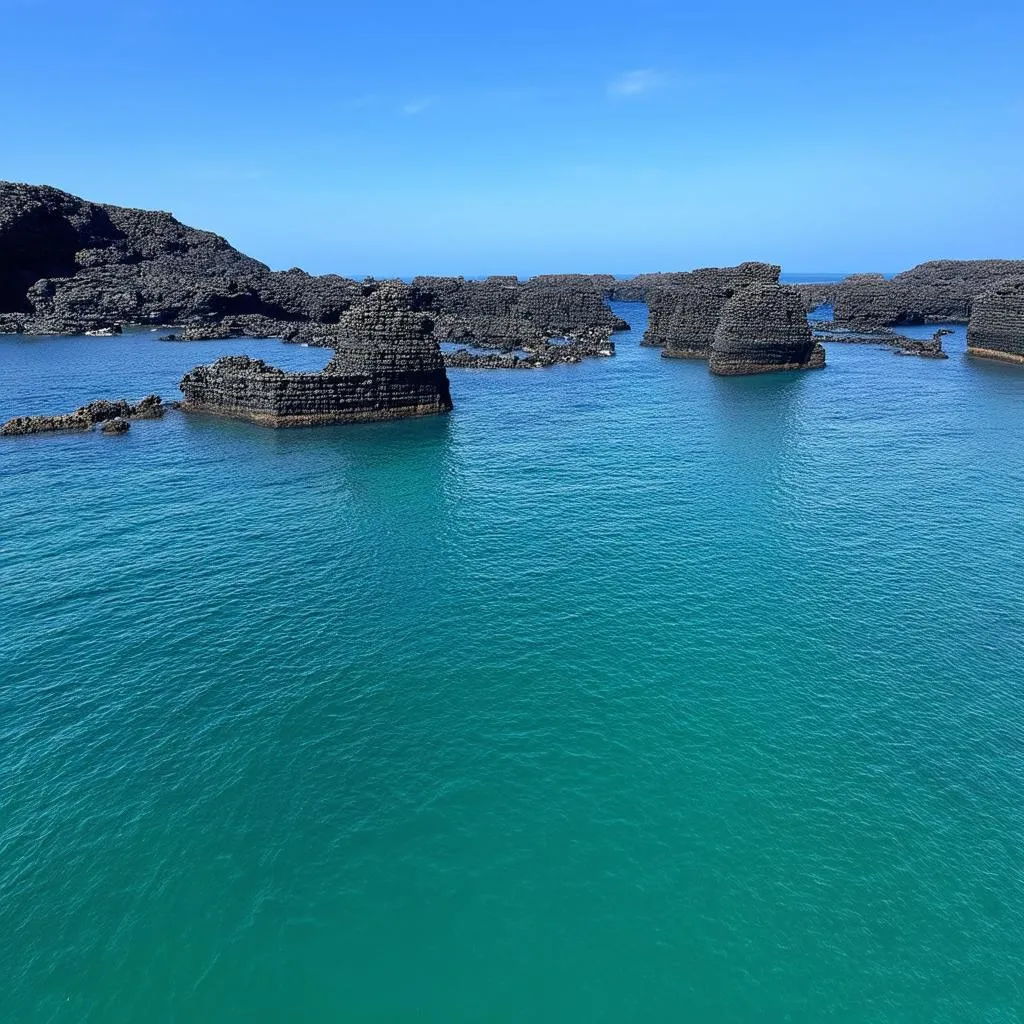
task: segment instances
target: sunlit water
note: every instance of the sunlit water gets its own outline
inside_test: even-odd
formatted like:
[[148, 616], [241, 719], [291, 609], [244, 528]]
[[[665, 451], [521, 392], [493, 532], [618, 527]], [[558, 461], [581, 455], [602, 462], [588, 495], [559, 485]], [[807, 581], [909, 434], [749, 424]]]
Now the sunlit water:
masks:
[[[727, 379], [638, 346], [643, 307], [617, 306], [639, 329], [618, 339], [618, 356], [540, 371], [452, 373], [453, 415], [391, 424], [285, 431], [175, 413], [114, 439], [92, 434], [3, 440], [0, 455], [0, 1020], [14, 1022], [400, 1021], [1011, 1022], [1024, 1017], [1024, 370], [965, 358], [962, 328], [946, 340], [948, 362], [900, 358], [873, 346], [830, 346], [824, 372]], [[142, 333], [115, 339], [0, 339], [0, 415], [70, 409], [93, 397], [176, 396], [175, 380], [194, 363], [243, 349], [291, 368], [319, 368], [327, 353], [269, 343], [170, 344]]]

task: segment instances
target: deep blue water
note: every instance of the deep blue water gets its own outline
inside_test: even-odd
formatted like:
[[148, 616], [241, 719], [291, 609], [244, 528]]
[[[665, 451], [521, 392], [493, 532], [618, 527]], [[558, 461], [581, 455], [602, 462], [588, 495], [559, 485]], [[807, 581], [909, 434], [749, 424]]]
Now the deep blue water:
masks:
[[[638, 331], [618, 338], [618, 356], [536, 372], [454, 371], [452, 416], [397, 423], [281, 432], [175, 413], [114, 439], [92, 434], [3, 440], [0, 461], [0, 1020], [15, 1022], [399, 1021], [1010, 1022], [1024, 1019], [1024, 520], [1024, 370], [964, 357], [964, 329], [946, 339], [949, 361], [899, 358], [877, 347], [829, 345], [825, 371], [727, 380], [638, 346], [644, 307], [617, 306]], [[114, 339], [0, 339], [0, 415], [69, 409], [93, 397], [175, 396], [175, 380], [194, 363], [243, 349], [289, 367], [318, 368], [329, 353], [266, 342], [171, 344], [146, 333]]]

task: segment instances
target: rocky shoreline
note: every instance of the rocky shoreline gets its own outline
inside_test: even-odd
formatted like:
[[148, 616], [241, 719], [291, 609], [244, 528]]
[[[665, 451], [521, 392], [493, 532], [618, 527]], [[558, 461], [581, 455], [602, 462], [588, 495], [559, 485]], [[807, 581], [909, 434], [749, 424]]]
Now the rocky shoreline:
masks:
[[[271, 270], [216, 235], [183, 225], [170, 214], [96, 204], [49, 187], [0, 182], [0, 333], [114, 336], [128, 325], [174, 328], [163, 338], [180, 342], [255, 337], [333, 348], [335, 355], [320, 374], [293, 374], [242, 356], [194, 368], [181, 380], [185, 410], [231, 415], [275, 426], [338, 422], [444, 413], [453, 407], [445, 368], [499, 370], [536, 369], [615, 355], [614, 333], [630, 329], [610, 308], [608, 299], [646, 301], [650, 317], [641, 345], [660, 349], [664, 359], [702, 359], [717, 376], [820, 368], [826, 364], [822, 342], [880, 344], [900, 355], [944, 359], [941, 329], [929, 340], [910, 338], [894, 330], [901, 323], [969, 322], [968, 353], [1024, 364], [1024, 260], [933, 261], [896, 275], [856, 274], [836, 283], [781, 285], [779, 265], [755, 262], [683, 272], [643, 274], [622, 281], [608, 274], [543, 275], [523, 280], [513, 277], [417, 277], [410, 283]], [[0, 428], [6, 436], [57, 430], [82, 431], [104, 423], [110, 432], [121, 432], [152, 408], [121, 403], [92, 403], [72, 413], [49, 417], [19, 417]], [[831, 304], [834, 318], [808, 326], [807, 313]]]

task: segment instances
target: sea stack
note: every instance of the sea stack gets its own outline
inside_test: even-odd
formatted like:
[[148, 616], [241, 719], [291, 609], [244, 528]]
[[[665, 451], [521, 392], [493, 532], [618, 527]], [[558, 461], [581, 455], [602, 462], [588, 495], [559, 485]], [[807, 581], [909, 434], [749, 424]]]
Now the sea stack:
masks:
[[737, 292], [755, 283], [775, 283], [779, 280], [780, 266], [749, 261], [735, 267], [719, 268], [704, 268], [670, 277], [671, 282], [663, 287], [652, 287], [648, 289], [649, 315], [648, 328], [643, 340], [643, 345], [662, 348], [664, 358], [708, 359], [723, 307]]
[[387, 282], [342, 316], [338, 326], [317, 340], [335, 349], [335, 355], [321, 373], [291, 373], [246, 356], [227, 357], [192, 369], [179, 383], [184, 396], [182, 410], [228, 416], [275, 428], [384, 420], [444, 413], [452, 409], [449, 385], [438, 342], [431, 335], [431, 320], [410, 309], [406, 287]]
[[973, 300], [968, 330], [968, 354], [975, 356], [1017, 363], [1024, 363], [1024, 277], [1008, 280]]
[[782, 285], [759, 283], [743, 289], [730, 299], [723, 309], [710, 354], [710, 370], [717, 375], [739, 375], [822, 368], [825, 364], [824, 348], [814, 341], [805, 313], [803, 298], [796, 289]]

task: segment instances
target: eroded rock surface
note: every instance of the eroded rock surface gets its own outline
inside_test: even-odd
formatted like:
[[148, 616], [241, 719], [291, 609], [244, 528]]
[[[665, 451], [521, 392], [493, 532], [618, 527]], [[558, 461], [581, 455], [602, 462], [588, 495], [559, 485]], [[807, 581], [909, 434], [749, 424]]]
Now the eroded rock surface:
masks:
[[[106, 424], [118, 420], [125, 422], [135, 419], [157, 419], [164, 415], [166, 407], [161, 398], [154, 394], [146, 397], [133, 406], [123, 399], [113, 401], [102, 399], [91, 402], [68, 414], [15, 417], [0, 425], [0, 436], [23, 436], [42, 433], [88, 431], [98, 424]], [[127, 424], [122, 430], [119, 426], [115, 432], [122, 432], [127, 429]]]
[[796, 289], [773, 283], [755, 283], [737, 292], [727, 303], [722, 311], [710, 354], [710, 370], [718, 375], [739, 375], [791, 370], [815, 369], [825, 366], [824, 348], [815, 341], [806, 318], [803, 299]]
[[0, 182], [0, 331], [36, 334], [116, 333], [123, 323], [214, 325], [229, 317], [257, 318], [246, 324], [247, 331], [275, 337], [287, 323], [332, 323], [363, 294], [363, 284], [332, 275], [316, 278], [297, 269], [275, 273], [258, 261], [238, 252], [220, 236], [183, 225], [170, 214], [92, 203], [51, 187]]
[[1024, 277], [1004, 280], [1001, 284], [977, 297], [973, 302], [968, 331], [968, 354], [976, 356], [1017, 363], [1024, 363]]
[[448, 412], [452, 407], [449, 385], [438, 343], [431, 334], [432, 320], [410, 306], [408, 290], [398, 284], [382, 285], [345, 314], [337, 326], [319, 336], [319, 343], [332, 346], [336, 354], [320, 373], [290, 373], [248, 356], [225, 357], [211, 364], [196, 367], [182, 378], [183, 410], [236, 417], [271, 427], [287, 427], [383, 420]]
[[774, 283], [779, 280], [780, 266], [750, 262], [733, 267], [721, 268], [703, 268], [685, 274], [671, 275], [672, 283], [648, 288], [649, 317], [643, 345], [662, 348], [665, 358], [705, 359], [709, 357], [723, 308], [737, 292], [755, 283]]
[[973, 299], [1011, 278], [1024, 276], [1024, 261], [998, 260], [940, 260], [927, 262], [888, 279], [879, 274], [852, 275], [833, 287], [834, 318], [837, 324], [862, 330], [908, 323], [942, 322], [967, 322], [971, 314]]

